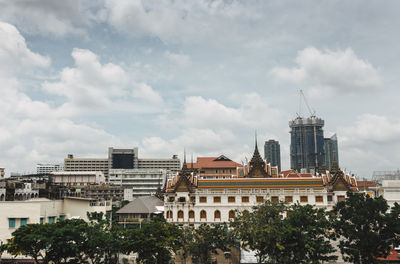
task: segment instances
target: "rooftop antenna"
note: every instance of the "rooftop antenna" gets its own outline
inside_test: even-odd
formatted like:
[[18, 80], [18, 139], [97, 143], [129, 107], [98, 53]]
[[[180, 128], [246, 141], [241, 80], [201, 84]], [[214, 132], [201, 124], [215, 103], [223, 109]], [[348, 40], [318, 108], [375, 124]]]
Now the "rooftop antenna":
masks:
[[299, 92], [299, 112], [297, 114], [298, 117], [301, 117], [301, 110], [302, 102], [303, 100], [309, 112], [311, 117], [315, 117], [315, 110], [311, 108], [304, 94], [302, 89], [300, 89]]

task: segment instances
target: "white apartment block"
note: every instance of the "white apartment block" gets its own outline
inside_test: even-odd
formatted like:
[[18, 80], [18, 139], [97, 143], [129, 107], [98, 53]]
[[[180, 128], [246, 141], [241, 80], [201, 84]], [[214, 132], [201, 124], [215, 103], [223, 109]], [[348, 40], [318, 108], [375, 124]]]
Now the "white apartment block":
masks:
[[47, 174], [54, 171], [62, 171], [63, 169], [63, 165], [59, 164], [37, 164], [36, 167], [36, 173], [39, 174]]
[[387, 200], [389, 206], [392, 207], [396, 202], [400, 204], [400, 181], [399, 179], [397, 180], [382, 180], [378, 186], [376, 187], [372, 187], [370, 188], [375, 190], [375, 194], [377, 197], [380, 196]]
[[66, 159], [64, 159], [64, 171], [92, 171], [101, 171], [104, 175], [106, 179], [108, 176], [108, 167], [109, 167], [107, 158], [103, 159], [104, 158], [76, 158], [71, 154], [70, 153]]
[[85, 186], [93, 184], [104, 184], [106, 180], [104, 174], [100, 171], [72, 171], [74, 172], [66, 171], [59, 171], [57, 172], [52, 172], [50, 173], [54, 184], [56, 184], [66, 186]]
[[109, 181], [110, 185], [121, 186], [125, 189], [131, 189], [124, 192], [125, 200], [133, 200], [133, 197], [154, 195], [159, 187], [161, 188], [164, 184], [167, 173], [166, 169], [110, 169], [109, 174]]
[[[108, 201], [100, 203], [89, 199], [79, 198], [66, 198], [62, 200], [51, 200], [44, 198], [40, 198], [23, 201], [4, 201], [0, 202], [0, 243], [6, 243], [12, 236], [11, 234], [19, 227], [27, 224], [52, 223], [57, 221], [60, 219], [83, 219], [88, 222], [87, 213], [96, 212], [101, 212], [105, 214], [111, 211], [111, 202]], [[1, 257], [6, 258], [12, 257], [4, 253]]]
[[138, 168], [141, 169], [164, 169], [168, 172], [167, 173], [168, 178], [172, 178], [174, 176], [179, 172], [181, 167], [180, 160], [175, 154], [172, 158], [168, 159], [139, 159], [138, 162]]

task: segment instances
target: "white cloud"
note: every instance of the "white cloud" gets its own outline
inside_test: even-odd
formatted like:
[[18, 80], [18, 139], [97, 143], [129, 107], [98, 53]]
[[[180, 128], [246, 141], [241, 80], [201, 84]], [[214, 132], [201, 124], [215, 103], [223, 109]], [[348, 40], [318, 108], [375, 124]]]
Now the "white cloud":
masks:
[[326, 97], [330, 95], [357, 94], [364, 92], [373, 91], [380, 88], [382, 82], [379, 72], [368, 62], [358, 58], [350, 47], [345, 50], [331, 51], [329, 50], [321, 51], [313, 47], [310, 47], [298, 52], [295, 62], [299, 65], [294, 68], [277, 67], [272, 69], [271, 72], [277, 79], [292, 82], [298, 84], [311, 85], [310, 95], [316, 97]]
[[214, 99], [206, 99], [200, 96], [190, 96], [186, 98], [183, 111], [184, 116], [183, 119], [186, 125], [197, 127], [228, 128], [243, 129], [253, 129], [278, 128], [278, 122], [282, 116], [281, 112], [278, 110], [270, 107], [267, 102], [267, 98], [265, 98], [256, 93], [251, 93], [249, 94], [242, 94], [238, 102], [239, 106], [235, 108], [226, 106]]
[[0, 21], [0, 63], [0, 74], [13, 73], [20, 71], [29, 71], [36, 67], [45, 68], [50, 65], [50, 58], [41, 55], [33, 52], [28, 49], [24, 38], [14, 26], [10, 24]]
[[[110, 110], [117, 111], [128, 111], [138, 112], [159, 111], [158, 108], [162, 101], [161, 96], [148, 85], [143, 83], [136, 83], [122, 67], [111, 63], [101, 64], [98, 57], [92, 52], [88, 50], [78, 49], [74, 49], [72, 53], [75, 63], [75, 68], [64, 68], [61, 72], [59, 81], [55, 82], [45, 82], [43, 87], [47, 92], [68, 98], [67, 102], [61, 106], [60, 110], [71, 115], [86, 114], [94, 114], [103, 113]], [[135, 102], [134, 98], [138, 99]]]
[[[85, 155], [95, 155], [101, 152], [105, 152], [108, 146], [120, 144], [118, 139], [100, 128], [78, 123], [64, 117], [65, 113], [61, 109], [53, 107], [46, 102], [34, 100], [25, 93], [27, 89], [21, 80], [26, 74], [49, 66], [51, 60], [28, 49], [24, 39], [15, 27], [6, 23], [0, 23], [0, 79], [1, 104], [0, 119], [0, 148], [2, 152], [0, 156], [0, 166], [6, 168], [7, 172], [14, 171], [25, 171], [32, 172], [36, 163], [47, 162], [61, 162], [67, 153], [75, 153]], [[94, 58], [87, 54], [87, 56], [81, 56], [78, 62], [87, 72], [96, 71], [90, 62]], [[113, 75], [112, 77], [104, 73], [104, 81], [119, 78], [117, 69], [110, 66], [109, 70]]]
[[165, 53], [166, 58], [172, 62], [173, 63], [179, 66], [186, 66], [190, 65], [191, 61], [190, 56], [183, 54], [175, 53], [167, 51]]
[[21, 30], [30, 34], [50, 35], [58, 37], [69, 35], [84, 35], [85, 31], [84, 26], [90, 25], [92, 21], [101, 21], [104, 17], [104, 11], [101, 7], [101, 1], [91, 1], [71, 0], [67, 1], [37, 0], [33, 1], [27, 0], [16, 0], [14, 1], [0, 0], [0, 19], [17, 25]]

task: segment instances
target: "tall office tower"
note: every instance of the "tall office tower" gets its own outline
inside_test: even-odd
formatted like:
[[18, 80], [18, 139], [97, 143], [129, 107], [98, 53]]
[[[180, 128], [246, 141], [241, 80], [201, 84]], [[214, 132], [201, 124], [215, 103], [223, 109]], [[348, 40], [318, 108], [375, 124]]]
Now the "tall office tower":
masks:
[[330, 170], [334, 161], [336, 161], [339, 167], [338, 148], [338, 143], [336, 134], [329, 138], [324, 138], [324, 144], [325, 160], [325, 164], [327, 169]]
[[323, 165], [324, 161], [324, 139], [323, 132], [324, 120], [323, 120], [313, 115], [308, 118], [299, 117], [289, 122], [291, 138], [290, 154], [291, 162], [291, 168], [295, 169], [299, 172], [304, 171], [313, 173], [317, 172], [319, 167]]
[[109, 165], [109, 169], [134, 169], [138, 168], [138, 149], [137, 147], [132, 149], [115, 149], [111, 147], [109, 147], [108, 154]]
[[274, 140], [270, 139], [272, 140], [265, 141], [264, 148], [264, 156], [267, 162], [271, 164], [271, 166], [277, 166], [280, 173], [281, 169], [281, 165], [280, 150], [280, 146], [279, 141]]
[[51, 172], [58, 171], [62, 171], [64, 167], [60, 164], [37, 164], [36, 167], [36, 173], [39, 174], [47, 174]]

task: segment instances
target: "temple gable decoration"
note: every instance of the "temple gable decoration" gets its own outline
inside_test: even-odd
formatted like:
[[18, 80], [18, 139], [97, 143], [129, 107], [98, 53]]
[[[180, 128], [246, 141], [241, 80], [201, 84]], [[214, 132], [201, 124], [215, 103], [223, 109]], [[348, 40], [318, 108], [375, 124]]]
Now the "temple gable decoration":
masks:
[[255, 148], [253, 156], [250, 162], [249, 163], [250, 166], [248, 175], [247, 176], [247, 177], [252, 178], [266, 178], [269, 176], [268, 175], [265, 168], [267, 166], [266, 165], [260, 154], [258, 150], [257, 141], [256, 139], [255, 144]]

